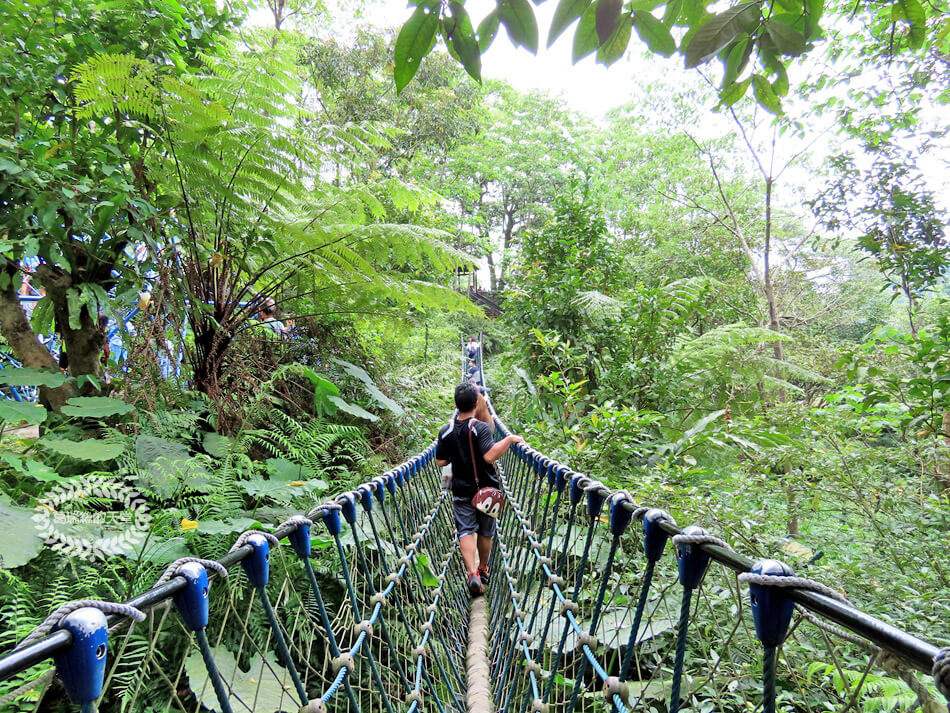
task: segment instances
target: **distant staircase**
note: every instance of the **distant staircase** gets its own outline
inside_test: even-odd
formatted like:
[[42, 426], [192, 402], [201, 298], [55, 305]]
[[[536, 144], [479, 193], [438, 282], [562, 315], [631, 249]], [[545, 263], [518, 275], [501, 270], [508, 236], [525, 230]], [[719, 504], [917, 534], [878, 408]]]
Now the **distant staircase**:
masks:
[[504, 312], [500, 303], [503, 299], [500, 293], [480, 290], [469, 286], [468, 292], [468, 296], [474, 303], [484, 307], [487, 313], [491, 316], [499, 316]]

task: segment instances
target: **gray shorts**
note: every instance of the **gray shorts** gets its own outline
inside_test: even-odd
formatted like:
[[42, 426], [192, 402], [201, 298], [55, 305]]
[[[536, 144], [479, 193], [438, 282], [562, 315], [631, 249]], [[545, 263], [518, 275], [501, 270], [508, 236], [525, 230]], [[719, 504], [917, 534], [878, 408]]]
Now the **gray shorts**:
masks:
[[485, 514], [476, 509], [471, 503], [471, 498], [453, 496], [453, 509], [456, 529], [458, 537], [476, 533], [486, 537], [491, 537], [495, 534], [496, 526], [496, 519]]

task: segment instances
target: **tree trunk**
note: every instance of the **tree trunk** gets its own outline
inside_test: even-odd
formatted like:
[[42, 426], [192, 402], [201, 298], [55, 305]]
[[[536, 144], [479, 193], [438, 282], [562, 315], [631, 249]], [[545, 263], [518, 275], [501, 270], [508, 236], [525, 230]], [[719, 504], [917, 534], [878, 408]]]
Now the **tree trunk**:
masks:
[[[19, 282], [15, 264], [6, 260], [3, 267], [3, 272], [9, 279], [6, 289], [0, 290], [0, 333], [12, 348], [15, 356], [25, 367], [58, 371], [58, 364], [50, 352], [38, 340], [18, 299], [17, 289]], [[40, 401], [50, 409], [58, 412], [68, 399], [76, 395], [74, 384], [68, 383], [56, 388], [40, 387]]]
[[487, 254], [487, 263], [489, 271], [490, 283], [490, 288], [493, 292], [497, 290], [497, 279], [493, 255], [490, 250]]
[[98, 324], [98, 314], [93, 312], [88, 304], [80, 308], [78, 329], [71, 328], [69, 316], [68, 291], [79, 286], [74, 284], [71, 275], [58, 267], [43, 264], [37, 267], [37, 276], [42, 283], [52, 303], [57, 332], [61, 335], [68, 362], [68, 373], [74, 377], [89, 376], [93, 381], [85, 381], [78, 391], [83, 395], [95, 395], [101, 392], [104, 381], [103, 376], [102, 355], [106, 337]]

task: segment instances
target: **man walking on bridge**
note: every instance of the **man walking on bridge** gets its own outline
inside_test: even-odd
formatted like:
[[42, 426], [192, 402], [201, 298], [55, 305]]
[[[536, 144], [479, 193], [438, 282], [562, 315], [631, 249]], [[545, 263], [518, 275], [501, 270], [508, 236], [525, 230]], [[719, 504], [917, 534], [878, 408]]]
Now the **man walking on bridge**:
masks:
[[478, 387], [471, 382], [460, 384], [455, 391], [455, 402], [458, 412], [456, 418], [440, 430], [436, 450], [436, 462], [438, 466], [452, 465], [452, 486], [454, 518], [461, 551], [468, 575], [467, 584], [470, 594], [474, 597], [484, 593], [484, 582], [488, 572], [488, 560], [496, 525], [496, 519], [481, 512], [471, 502], [480, 487], [500, 487], [493, 464], [514, 444], [523, 442], [522, 437], [510, 435], [494, 443], [490, 424], [475, 418], [481, 396]]

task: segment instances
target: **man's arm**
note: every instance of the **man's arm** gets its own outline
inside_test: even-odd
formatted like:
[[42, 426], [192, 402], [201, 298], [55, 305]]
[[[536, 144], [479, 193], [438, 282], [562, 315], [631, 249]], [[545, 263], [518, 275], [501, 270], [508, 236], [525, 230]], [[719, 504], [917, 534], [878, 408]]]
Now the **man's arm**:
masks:
[[446, 459], [442, 459], [436, 458], [435, 461], [436, 465], [440, 467], [444, 467], [450, 463], [450, 460]]
[[492, 464], [501, 458], [513, 444], [525, 442], [522, 437], [514, 435], [510, 435], [494, 444], [492, 448], [485, 453], [483, 457], [487, 463]]

